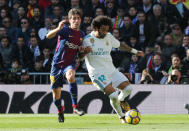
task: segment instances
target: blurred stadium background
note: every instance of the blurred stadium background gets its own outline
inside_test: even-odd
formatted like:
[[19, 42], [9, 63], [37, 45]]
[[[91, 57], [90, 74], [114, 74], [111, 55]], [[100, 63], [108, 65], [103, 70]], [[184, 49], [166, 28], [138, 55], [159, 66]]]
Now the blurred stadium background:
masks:
[[[145, 131], [149, 130], [166, 131], [187, 131], [189, 127], [188, 115], [189, 111], [189, 32], [189, 0], [0, 0], [0, 114], [0, 131], [31, 131], [35, 130], [40, 131], [77, 130], [101, 130], [105, 131], [124, 130], [136, 130]], [[52, 102], [52, 98], [49, 86], [50, 82], [49, 75], [53, 53], [56, 46], [56, 38], [49, 40], [44, 37], [48, 31], [55, 28], [62, 19], [67, 19], [67, 11], [72, 8], [80, 8], [83, 13], [81, 28], [86, 34], [91, 32], [90, 24], [93, 18], [99, 15], [106, 15], [112, 18], [112, 22], [114, 27], [112, 34], [121, 41], [123, 41], [132, 47], [145, 52], [145, 57], [143, 58], [128, 54], [116, 49], [112, 49], [112, 58], [115, 66], [128, 77], [134, 88], [132, 94], [127, 98], [133, 108], [137, 108], [142, 114], [142, 121], [138, 126], [124, 125], [120, 124], [109, 103], [109, 99], [101, 92], [91, 85], [91, 82], [87, 74], [85, 63], [81, 62], [76, 75], [79, 91], [79, 103], [88, 115], [81, 117], [72, 115], [71, 101], [66, 83], [66, 80], [62, 93], [63, 101], [66, 107], [66, 122], [62, 125], [57, 122], [56, 110]], [[177, 85], [173, 79], [168, 80], [168, 77], [173, 78], [171, 73], [173, 68], [178, 70], [179, 82]], [[174, 66], [172, 59], [173, 54], [178, 54], [180, 61], [178, 65]], [[145, 75], [144, 71], [150, 71], [148, 72], [155, 80], [149, 79], [148, 75]], [[155, 54], [160, 54], [159, 63], [155, 59]], [[162, 68], [154, 73], [155, 67], [161, 66]], [[169, 75], [164, 75], [161, 71], [165, 71]]]

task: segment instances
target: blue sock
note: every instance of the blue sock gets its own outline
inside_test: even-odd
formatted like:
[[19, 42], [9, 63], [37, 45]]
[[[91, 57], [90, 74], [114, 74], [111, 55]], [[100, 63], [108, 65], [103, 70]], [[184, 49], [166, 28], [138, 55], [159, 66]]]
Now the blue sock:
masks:
[[69, 89], [71, 97], [72, 103], [72, 104], [76, 105], [77, 103], [77, 95], [78, 89], [77, 91], [77, 86], [76, 82], [72, 83], [69, 83]]
[[61, 112], [62, 107], [61, 102], [61, 98], [57, 100], [53, 100], [53, 101], [56, 106], [59, 112], [60, 110]]

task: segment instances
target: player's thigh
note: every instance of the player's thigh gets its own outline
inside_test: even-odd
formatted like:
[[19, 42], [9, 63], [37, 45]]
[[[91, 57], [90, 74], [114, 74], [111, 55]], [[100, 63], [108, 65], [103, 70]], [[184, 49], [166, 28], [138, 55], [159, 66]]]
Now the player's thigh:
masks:
[[112, 85], [115, 89], [116, 88], [122, 89], [123, 86], [125, 88], [129, 83], [130, 85], [129, 81], [125, 75], [117, 70], [112, 74]]
[[110, 84], [104, 88], [104, 93], [109, 96], [111, 94], [114, 92], [115, 92], [115, 90], [112, 86], [112, 84]]
[[70, 65], [68, 66], [64, 69], [63, 73], [70, 84], [71, 83], [75, 82], [75, 65]]
[[73, 69], [68, 69], [65, 75], [65, 76], [69, 83], [71, 82], [71, 83], [75, 81], [75, 70]]
[[57, 68], [56, 68], [52, 70], [51, 71], [50, 77], [51, 87], [50, 85], [51, 89], [55, 89], [63, 86], [63, 79], [62, 70]]
[[99, 74], [95, 75], [90, 75], [91, 80], [94, 86], [98, 88], [100, 90], [104, 92], [104, 89], [111, 84], [111, 81], [107, 75], [103, 74]]

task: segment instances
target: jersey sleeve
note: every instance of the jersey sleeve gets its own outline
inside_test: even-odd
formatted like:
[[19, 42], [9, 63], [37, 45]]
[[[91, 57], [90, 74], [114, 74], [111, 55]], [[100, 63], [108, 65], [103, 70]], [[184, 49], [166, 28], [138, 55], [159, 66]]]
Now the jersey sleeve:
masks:
[[89, 40], [91, 36], [90, 35], [86, 35], [88, 36], [85, 36], [83, 42], [83, 46], [88, 47], [86, 46], [91, 46], [92, 45], [89, 41]]
[[83, 44], [84, 47], [90, 46], [90, 43], [86, 41], [89, 41], [86, 39], [84, 39], [82, 44]]
[[111, 43], [113, 48], [118, 48], [120, 45], [120, 41], [115, 38], [111, 33], [108, 33], [108, 38]]
[[59, 35], [64, 38], [66, 37], [64, 36], [66, 36], [68, 32], [68, 28], [65, 26], [56, 34]]

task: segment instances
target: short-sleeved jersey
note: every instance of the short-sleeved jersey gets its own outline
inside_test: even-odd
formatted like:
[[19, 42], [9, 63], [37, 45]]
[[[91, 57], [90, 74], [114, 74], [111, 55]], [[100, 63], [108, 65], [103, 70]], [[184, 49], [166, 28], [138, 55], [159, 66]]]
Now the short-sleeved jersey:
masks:
[[89, 74], [90, 75], [94, 75], [99, 73], [103, 73], [107, 74], [113, 73], [116, 69], [114, 65], [113, 64], [112, 59], [110, 53], [112, 49], [113, 48], [117, 48], [120, 46], [120, 42], [109, 33], [107, 33], [105, 37], [102, 39], [95, 37], [94, 32], [91, 32], [90, 34], [84, 37], [83, 44], [85, 46], [89, 46], [92, 48], [92, 52], [91, 52], [85, 56], [85, 60], [86, 64]]
[[77, 31], [72, 29], [67, 26], [65, 26], [57, 33], [58, 35], [58, 37], [56, 49], [54, 55], [52, 63], [52, 65], [58, 67], [63, 68], [68, 65], [77, 63], [76, 62], [76, 59], [78, 51], [78, 47], [82, 45], [83, 37], [84, 37], [84, 33], [81, 31]]

